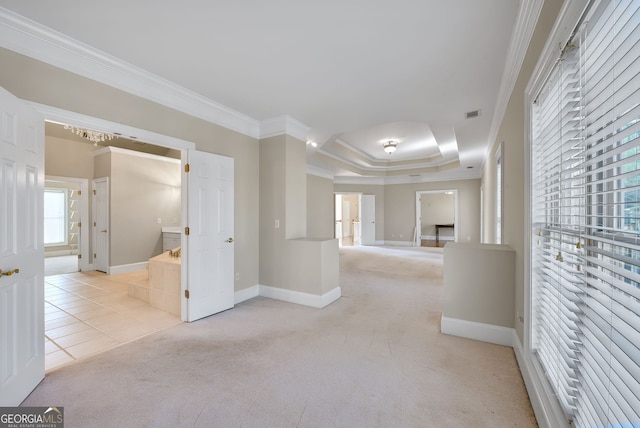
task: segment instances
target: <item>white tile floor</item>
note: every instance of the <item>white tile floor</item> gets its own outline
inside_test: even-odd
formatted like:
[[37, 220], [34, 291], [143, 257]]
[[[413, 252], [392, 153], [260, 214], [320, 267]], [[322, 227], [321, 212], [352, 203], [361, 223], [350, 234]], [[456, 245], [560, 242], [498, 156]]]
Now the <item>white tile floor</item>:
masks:
[[98, 353], [122, 344], [181, 323], [180, 319], [169, 313], [154, 308], [144, 302], [128, 296], [128, 282], [143, 279], [147, 274], [147, 270], [110, 276], [100, 272], [79, 272], [55, 275], [45, 277], [45, 369], [48, 371]]

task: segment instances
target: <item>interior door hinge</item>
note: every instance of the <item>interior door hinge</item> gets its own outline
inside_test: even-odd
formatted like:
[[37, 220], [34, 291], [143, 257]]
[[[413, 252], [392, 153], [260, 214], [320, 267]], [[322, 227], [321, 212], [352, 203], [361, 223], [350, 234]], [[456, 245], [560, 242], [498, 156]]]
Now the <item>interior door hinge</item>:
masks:
[[185, 291], [185, 298], [189, 299], [190, 296], [189, 291], [187, 288]]
[[78, 226], [77, 224], [78, 228], [81, 228], [82, 224], [81, 222], [78, 222]]
[[78, 254], [78, 259], [82, 259], [82, 255], [80, 254]]
[[94, 259], [98, 257], [97, 256], [95, 252], [93, 255]]
[[190, 229], [189, 227], [185, 227], [185, 235], [189, 235], [190, 233]]
[[189, 173], [190, 171], [190, 165], [191, 164], [187, 163], [185, 165], [185, 173]]
[[94, 188], [93, 193], [93, 195], [96, 195], [96, 191]]
[[94, 221], [93, 226], [96, 227], [97, 223], [95, 222]]
[[78, 190], [77, 193], [77, 195], [82, 195], [82, 191], [80, 190]]

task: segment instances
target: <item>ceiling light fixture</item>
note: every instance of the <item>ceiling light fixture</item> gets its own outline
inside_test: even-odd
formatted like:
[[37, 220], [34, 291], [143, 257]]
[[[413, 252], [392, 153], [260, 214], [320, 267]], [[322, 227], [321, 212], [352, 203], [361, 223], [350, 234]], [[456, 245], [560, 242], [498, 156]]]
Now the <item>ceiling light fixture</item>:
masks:
[[307, 145], [312, 147], [315, 148], [317, 147], [317, 143], [313, 141], [307, 141], [306, 143]]
[[383, 148], [386, 153], [390, 154], [394, 152], [395, 152], [398, 142], [394, 140], [388, 140], [387, 142], [383, 143]]
[[92, 142], [96, 145], [100, 142], [111, 140], [119, 136], [106, 133], [84, 129], [75, 127], [68, 125], [64, 125], [64, 129], [70, 130], [77, 135], [88, 140]]

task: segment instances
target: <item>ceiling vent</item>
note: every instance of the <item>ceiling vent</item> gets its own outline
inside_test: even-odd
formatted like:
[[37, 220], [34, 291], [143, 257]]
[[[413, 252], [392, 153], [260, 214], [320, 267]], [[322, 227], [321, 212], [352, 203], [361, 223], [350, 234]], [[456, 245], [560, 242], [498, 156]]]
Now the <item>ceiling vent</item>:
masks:
[[466, 113], [466, 119], [470, 119], [478, 117], [480, 114], [480, 110], [475, 110]]

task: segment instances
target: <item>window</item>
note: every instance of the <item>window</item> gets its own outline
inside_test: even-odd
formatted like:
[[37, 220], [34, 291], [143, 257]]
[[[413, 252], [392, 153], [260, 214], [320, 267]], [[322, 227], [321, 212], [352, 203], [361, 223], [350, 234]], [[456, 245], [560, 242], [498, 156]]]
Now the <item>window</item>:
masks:
[[592, 2], [561, 57], [538, 94], [532, 107], [531, 178], [531, 351], [541, 366], [567, 417], [576, 427], [609, 426], [613, 427], [636, 426], [640, 423], [640, 51], [640, 0], [603, 0]]
[[51, 189], [49, 188], [44, 190], [44, 245], [67, 245], [67, 194], [66, 189]]

